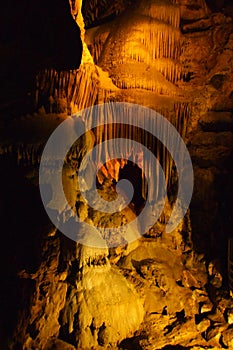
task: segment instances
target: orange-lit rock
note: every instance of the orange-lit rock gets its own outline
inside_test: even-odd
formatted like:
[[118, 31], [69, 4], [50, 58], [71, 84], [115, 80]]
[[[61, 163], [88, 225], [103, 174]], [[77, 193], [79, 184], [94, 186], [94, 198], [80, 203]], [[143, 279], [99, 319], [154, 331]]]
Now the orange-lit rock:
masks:
[[[3, 159], [10, 160], [2, 184], [4, 201], [3, 208], [11, 206], [5, 215], [8, 227], [2, 231], [7, 240], [3, 250], [3, 282], [11, 281], [19, 296], [20, 306], [15, 306], [10, 317], [17, 319], [3, 343], [6, 349], [81, 349], [164, 349], [170, 346], [197, 349], [232, 347], [232, 302], [227, 289], [227, 240], [231, 236], [232, 218], [232, 155], [233, 147], [232, 86], [233, 68], [232, 63], [233, 29], [231, 8], [225, 0], [226, 11], [222, 9], [221, 1], [183, 0], [178, 2], [165, 0], [132, 2], [124, 0], [109, 1], [93, 0], [89, 1], [70, 1], [71, 14], [80, 27], [83, 46], [83, 56], [80, 68], [63, 70], [49, 67], [36, 72], [36, 82], [32, 93], [36, 110], [20, 117], [2, 118], [0, 127], [1, 135], [0, 154]], [[132, 129], [100, 128], [86, 134], [68, 153], [63, 171], [63, 188], [71, 209], [84, 222], [94, 227], [117, 227], [122, 234], [120, 247], [99, 249], [79, 245], [69, 240], [50, 225], [31, 216], [34, 204], [34, 192], [38, 191], [37, 170], [44, 144], [53, 130], [69, 115], [91, 105], [109, 101], [122, 101], [138, 103], [156, 110], [172, 122], [188, 145], [194, 166], [195, 183], [193, 200], [189, 212], [174, 232], [167, 234], [165, 228], [174, 203], [177, 181], [173, 163], [164, 147], [145, 133], [140, 134]], [[119, 133], [120, 137], [133, 137], [150, 147], [162, 164], [170, 191], [162, 214], [156, 224], [141, 238], [136, 226], [129, 234], [137, 240], [129, 244], [124, 240], [124, 225], [134, 220], [140, 211], [147, 194], [144, 175], [134, 169], [133, 179], [141, 186], [136, 189], [140, 195], [126, 208], [113, 215], [95, 211], [83, 199], [77, 181], [77, 171], [82, 157], [97, 143], [110, 139]], [[130, 163], [123, 159], [108, 160], [97, 173], [98, 193], [109, 202], [116, 198], [115, 186]], [[17, 199], [18, 182], [14, 183], [12, 173], [19, 175], [10, 163], [14, 162], [26, 181], [21, 191], [29, 192], [29, 199], [24, 208], [22, 195]], [[20, 237], [16, 224], [7, 222], [12, 212], [17, 216], [17, 212], [22, 213], [26, 234]], [[81, 185], [85, 193], [92, 187], [92, 180], [86, 177]], [[160, 184], [153, 184], [153, 189], [149, 194], [150, 200], [155, 200]], [[14, 299], [4, 294], [6, 302], [4, 309], [5, 315]], [[33, 251], [36, 262], [28, 262], [26, 258]], [[43, 217], [39, 208], [35, 206], [36, 218]], [[140, 163], [145, 165], [140, 149], [137, 150]], [[4, 191], [5, 187], [12, 190], [10, 200]], [[114, 149], [106, 149], [109, 159]], [[83, 121], [91, 126], [91, 117]], [[88, 165], [91, 174], [93, 165], [90, 161]], [[11, 178], [8, 188], [4, 181]], [[57, 202], [60, 198], [53, 198], [51, 203]], [[89, 231], [80, 233], [88, 237]], [[212, 14], [211, 9], [219, 11]]]

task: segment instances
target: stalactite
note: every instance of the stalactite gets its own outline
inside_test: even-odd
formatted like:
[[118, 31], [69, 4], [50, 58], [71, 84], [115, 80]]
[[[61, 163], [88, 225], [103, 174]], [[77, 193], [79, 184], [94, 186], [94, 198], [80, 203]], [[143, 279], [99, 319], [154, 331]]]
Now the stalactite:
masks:
[[40, 161], [41, 155], [43, 149], [43, 145], [39, 144], [18, 144], [14, 145], [0, 145], [0, 155], [6, 155], [15, 159], [16, 163], [20, 166], [31, 166], [38, 165]]
[[[39, 73], [37, 77], [37, 84], [36, 89], [37, 103], [38, 107], [45, 100], [51, 96], [58, 102], [58, 110], [54, 107], [52, 112], [59, 113], [59, 105], [64, 99], [67, 103], [66, 108], [72, 113], [95, 104], [98, 96], [99, 88], [99, 80], [95, 66], [90, 64], [85, 64], [77, 71], [66, 71], [58, 72], [53, 69], [48, 69]], [[48, 112], [51, 110], [48, 106]]]
[[[101, 67], [110, 72], [110, 76], [118, 88], [123, 89], [142, 89], [165, 95], [177, 96], [178, 92], [173, 86], [167, 86], [166, 81], [176, 84], [182, 78], [184, 74], [183, 70], [179, 62], [181, 51], [181, 37], [179, 28], [180, 24], [180, 8], [176, 1], [160, 0], [156, 1], [150, 0], [147, 2], [135, 7], [132, 14], [133, 22], [129, 24], [126, 20], [124, 24], [124, 31], [116, 31], [112, 34], [105, 28], [102, 33], [100, 28], [96, 32], [92, 43], [95, 59]], [[161, 77], [158, 76], [158, 72], [162, 74], [165, 80], [161, 81]], [[90, 40], [93, 34], [92, 28], [88, 39]], [[114, 60], [112, 55], [114, 51]], [[147, 73], [148, 68], [150, 72]]]
[[91, 53], [95, 63], [98, 64], [102, 51], [107, 40], [109, 35], [109, 33], [108, 31], [104, 32], [101, 32], [101, 28], [100, 31], [96, 33], [95, 34], [94, 40], [93, 43], [91, 39], [88, 39], [88, 35], [92, 35], [91, 32], [91, 30], [87, 31], [86, 38], [86, 39], [88, 43], [88, 47]]
[[136, 71], [141, 72], [142, 68], [139, 63], [138, 68], [135, 64], [134, 66], [124, 65], [118, 68], [122, 69], [122, 72], [126, 72], [125, 74], [120, 76], [115, 75], [111, 78], [116, 86], [121, 89], [141, 89], [145, 90], [152, 91], [158, 94], [172, 96], [176, 96], [179, 92], [176, 87], [173, 83], [168, 81], [164, 75], [154, 68], [150, 69], [148, 73], [144, 73], [144, 76], [138, 77], [135, 79], [131, 79], [130, 71]]
[[175, 83], [179, 80], [181, 79], [182, 73], [182, 68], [178, 61], [177, 62], [173, 60], [166, 58], [162, 58], [160, 59], [156, 59], [153, 63], [153, 65], [156, 69], [157, 70], [163, 74], [165, 78], [173, 83]]
[[[179, 25], [180, 21], [180, 10], [176, 0], [159, 0], [157, 1], [149, 1], [145, 8], [135, 10], [133, 27], [129, 27], [123, 36], [119, 38], [120, 46], [116, 53], [116, 64], [107, 62], [111, 67], [110, 77], [115, 85], [121, 89], [139, 89], [154, 92], [161, 95], [176, 96], [178, 92], [175, 85], [185, 74], [179, 62], [181, 49]], [[116, 151], [126, 146], [126, 153], [121, 160], [109, 162], [104, 166], [99, 180], [103, 181], [104, 176], [109, 176], [118, 181], [120, 168], [126, 164], [125, 157], [134, 161], [140, 159], [143, 166], [141, 195], [146, 199], [147, 191], [147, 178], [151, 176], [151, 159], [147, 160], [143, 159], [141, 147], [132, 150], [131, 139], [143, 144], [150, 149], [162, 166], [164, 171], [167, 185], [169, 183], [172, 171], [173, 161], [166, 149], [156, 140], [146, 133], [127, 126], [122, 129], [116, 126], [117, 121], [114, 112], [114, 108], [110, 104], [108, 114], [108, 119], [104, 121], [104, 116], [99, 116], [103, 125], [108, 121], [114, 124], [110, 127], [97, 127], [96, 132], [96, 142], [99, 146], [96, 162], [100, 163], [102, 153], [106, 154], [106, 160], [112, 159]], [[57, 112], [59, 105], [64, 98], [67, 102], [67, 110], [72, 113], [100, 102], [106, 102], [111, 99], [111, 89], [106, 88], [102, 89], [100, 85], [101, 79], [98, 74], [97, 68], [92, 64], [83, 63], [78, 71], [68, 71], [58, 72], [51, 68], [37, 74], [36, 104], [40, 104], [47, 95], [51, 96], [49, 111]], [[187, 103], [178, 102], [174, 106], [174, 111], [168, 113], [162, 108], [158, 111], [172, 122], [184, 139], [186, 135], [190, 111]], [[109, 39], [109, 32], [103, 32], [99, 31], [89, 45], [93, 53], [95, 62], [102, 62], [102, 55], [106, 40], [109, 40], [110, 52], [117, 44], [118, 34]], [[157, 200], [161, 192], [161, 185], [158, 180], [149, 191], [150, 201]], [[103, 147], [102, 142], [114, 138], [125, 138], [129, 140], [125, 143], [113, 142], [113, 148]], [[176, 148], [176, 140], [172, 140], [167, 130], [164, 130], [165, 135]], [[20, 153], [20, 158], [34, 159], [34, 153], [25, 156]], [[91, 122], [91, 114], [85, 121], [89, 129]], [[128, 121], [139, 117], [128, 114], [127, 117]], [[159, 125], [154, 125], [152, 120], [151, 129], [162, 127]], [[156, 175], [159, 180], [159, 167], [156, 165]], [[97, 13], [92, 13], [94, 18]], [[147, 116], [139, 116], [143, 119]]]
[[134, 27], [132, 29], [132, 33], [130, 38], [125, 40], [124, 46], [122, 49], [122, 55], [121, 59], [123, 63], [127, 63], [129, 58], [141, 62], [152, 63], [154, 59], [164, 58], [168, 58], [172, 60], [177, 60], [179, 57], [179, 50], [176, 49], [180, 47], [180, 30], [168, 24], [155, 20], [142, 20], [139, 16], [139, 19], [135, 21]]
[[174, 106], [174, 111], [175, 113], [173, 121], [174, 125], [184, 140], [186, 137], [188, 121], [190, 116], [191, 111], [188, 103], [176, 103]]
[[159, 1], [150, 0], [145, 4], [144, 2], [142, 7], [140, 5], [139, 9], [142, 14], [166, 23], [170, 24], [175, 27], [177, 28], [179, 27], [180, 17], [180, 10], [179, 5], [178, 7], [176, 3], [171, 3], [171, 2], [167, 0]]
[[[153, 153], [157, 160], [161, 165], [164, 172], [167, 185], [169, 184], [172, 173], [173, 160], [166, 147], [144, 130], [133, 128], [129, 125], [131, 121], [140, 118], [141, 123], [143, 124], [147, 122], [148, 115], [146, 113], [139, 116], [131, 113], [129, 110], [125, 118], [125, 125], [123, 126], [116, 124], [117, 122], [116, 115], [114, 111], [114, 106], [109, 105], [108, 116], [107, 120], [104, 120], [102, 115], [97, 116], [99, 123], [102, 124], [107, 122], [112, 124], [110, 128], [106, 127], [97, 129], [96, 137], [97, 143], [100, 143], [99, 156], [97, 153], [97, 166], [100, 161], [102, 152], [103, 151], [107, 156], [106, 160], [115, 159], [114, 154], [120, 150], [124, 151], [124, 154], [121, 152], [122, 160], [116, 160], [109, 161], [105, 167], [104, 176], [112, 178], [118, 181], [120, 168], [127, 162], [123, 158], [131, 159], [134, 163], [137, 159], [141, 159], [142, 169], [142, 183], [141, 194], [146, 200], [147, 192], [147, 179], [152, 177], [152, 170], [151, 166]], [[176, 103], [174, 106], [174, 112], [169, 114], [170, 121], [175, 125], [183, 138], [185, 138], [189, 116], [189, 109], [187, 103]], [[169, 129], [161, 129], [162, 125], [152, 118], [150, 128], [152, 130], [158, 129], [164, 133], [163, 137], [169, 140], [169, 143], [176, 148], [176, 137], [169, 134]], [[157, 200], [161, 194], [161, 184], [157, 181], [156, 182], [151, 184], [152, 188], [149, 189], [149, 201], [152, 202]], [[114, 142], [109, 149], [106, 144], [104, 151], [101, 146], [101, 142], [106, 141], [113, 138], [121, 138], [121, 142]], [[152, 154], [149, 155], [149, 159], [143, 158], [143, 154], [141, 146], [143, 144], [146, 148], [151, 150]], [[92, 126], [91, 113], [85, 120], [88, 128], [91, 124]], [[159, 167], [156, 166], [155, 173], [156, 175], [156, 179], [159, 180]], [[131, 139], [138, 142], [139, 146], [132, 147]]]
[[175, 28], [171, 25], [155, 20], [150, 21], [146, 20], [142, 21], [139, 17], [137, 26], [135, 24], [135, 30], [140, 30], [143, 36], [139, 37], [141, 44], [145, 46], [150, 53], [153, 58], [162, 58], [164, 57], [174, 59], [178, 59], [176, 52], [176, 47], [179, 47], [180, 43], [180, 32], [178, 28]]

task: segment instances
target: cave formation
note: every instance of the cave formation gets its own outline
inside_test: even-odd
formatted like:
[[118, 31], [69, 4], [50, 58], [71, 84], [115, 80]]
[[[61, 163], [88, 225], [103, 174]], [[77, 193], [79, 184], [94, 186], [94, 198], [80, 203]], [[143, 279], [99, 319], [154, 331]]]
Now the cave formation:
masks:
[[[95, 0], [24, 1], [7, 3], [1, 13], [1, 77], [2, 85], [0, 101], [1, 216], [2, 232], [0, 307], [0, 343], [3, 350], [62, 349], [212, 349], [233, 348], [233, 233], [232, 190], [233, 118], [232, 61], [233, 39], [233, 7], [230, 0]], [[93, 126], [92, 114], [84, 113], [83, 126], [91, 129], [73, 144], [66, 156], [62, 172], [63, 188], [69, 205], [82, 221], [99, 228], [114, 227], [120, 230], [142, 212], [148, 197], [150, 202], [159, 200], [162, 184], [158, 181], [149, 189], [146, 175], [150, 174], [151, 161], [142, 159], [140, 146], [132, 152], [129, 140], [127, 157], [111, 159], [115, 149], [101, 146], [102, 142], [116, 138], [133, 139], [151, 150], [158, 160], [164, 172], [167, 194], [164, 208], [157, 222], [140, 238], [135, 228], [132, 243], [122, 239], [117, 246], [108, 246], [109, 240], [105, 248], [96, 248], [74, 242], [65, 236], [51, 222], [44, 209], [39, 190], [39, 168], [44, 147], [52, 132], [69, 117], [87, 108], [108, 102], [111, 127]], [[177, 130], [186, 144], [192, 160], [194, 172], [194, 190], [190, 207], [182, 221], [172, 233], [166, 233], [166, 227], [177, 199], [178, 185], [178, 173], [171, 154], [157, 138], [141, 128], [120, 124], [114, 110], [114, 102], [134, 103], [151, 109], [164, 116]], [[83, 156], [97, 144], [110, 159], [100, 167], [96, 177], [97, 192], [106, 201], [116, 200], [116, 184], [123, 179], [128, 179], [134, 187], [134, 195], [129, 205], [120, 212], [109, 214], [94, 210], [83, 198], [77, 180], [77, 173]], [[94, 162], [90, 161], [86, 167], [84, 192], [90, 188], [88, 174], [93, 173]], [[129, 119], [146, 123], [147, 115], [129, 115]], [[48, 201], [53, 208], [57, 200], [48, 187]], [[163, 134], [173, 145], [177, 142], [168, 131]], [[137, 165], [137, 161], [142, 164], [145, 172]], [[151, 129], [160, 127], [152, 122]]]

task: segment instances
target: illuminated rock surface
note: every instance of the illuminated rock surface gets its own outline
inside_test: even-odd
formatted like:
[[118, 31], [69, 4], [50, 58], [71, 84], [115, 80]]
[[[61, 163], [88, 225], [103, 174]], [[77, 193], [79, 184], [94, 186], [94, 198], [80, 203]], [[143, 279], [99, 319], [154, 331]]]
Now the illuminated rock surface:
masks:
[[[10, 159], [17, 164], [16, 169], [6, 162], [7, 174], [2, 175], [3, 200], [8, 203], [8, 196], [14, 198], [2, 221], [8, 225], [8, 217], [14, 212], [17, 220], [11, 225], [2, 261], [10, 266], [8, 272], [2, 271], [6, 281], [3, 310], [13, 329], [1, 335], [5, 349], [71, 349], [183, 349], [213, 349], [232, 348], [232, 300], [227, 292], [226, 247], [232, 225], [232, 116], [233, 105], [232, 94], [233, 67], [232, 62], [233, 36], [232, 9], [225, 0], [226, 11], [217, 0], [210, 5], [204, 1], [142, 1], [138, 4], [125, 0], [113, 1], [94, 0], [85, 2], [71, 0], [71, 14], [80, 27], [83, 44], [82, 62], [79, 69], [63, 70], [48, 67], [37, 72], [33, 95], [36, 110], [26, 115], [1, 121], [1, 160]], [[171, 159], [163, 147], [152, 139], [152, 147], [163, 166], [170, 191], [163, 213], [152, 229], [135, 242], [118, 247], [101, 249], [85, 247], [72, 242], [51, 226], [41, 209], [38, 191], [38, 166], [44, 145], [52, 131], [69, 115], [91, 105], [108, 101], [133, 102], [155, 109], [173, 123], [188, 145], [194, 166], [195, 188], [190, 210], [178, 228], [169, 235], [164, 231], [174, 203], [177, 183]], [[105, 133], [100, 129], [86, 135], [68, 156], [63, 172], [63, 185], [69, 203], [82, 220], [94, 226], [120, 226], [134, 219], [140, 210], [146, 193], [141, 172], [134, 176], [134, 181], [141, 186], [140, 196], [124, 211], [111, 217], [91, 211], [83, 200], [76, 182], [76, 167], [80, 157], [96, 143], [115, 134], [116, 130], [112, 128]], [[116, 194], [114, 185], [128, 165], [123, 159], [105, 164], [98, 175], [99, 193], [107, 200], [115, 199]], [[14, 286], [13, 296], [6, 297], [10, 280]], [[20, 303], [12, 307], [12, 316], [9, 307], [13, 299]], [[120, 136], [133, 134], [132, 130], [124, 130]], [[1, 318], [2, 333], [7, 327]], [[20, 177], [15, 184], [13, 179], [15, 173]], [[145, 133], [141, 139], [147, 142]], [[23, 233], [19, 238], [18, 231]], [[84, 17], [80, 13], [81, 6]]]

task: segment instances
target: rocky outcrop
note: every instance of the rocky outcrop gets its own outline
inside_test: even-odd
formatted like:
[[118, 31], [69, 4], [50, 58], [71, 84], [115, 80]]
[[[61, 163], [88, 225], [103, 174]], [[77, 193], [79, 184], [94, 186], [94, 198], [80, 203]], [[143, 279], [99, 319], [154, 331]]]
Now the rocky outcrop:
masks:
[[[98, 349], [111, 347], [116, 348], [127, 348], [127, 344], [137, 344], [143, 348], [160, 349], [167, 345], [174, 345], [205, 348], [206, 346], [220, 348], [222, 343], [230, 345], [231, 319], [231, 300], [220, 293], [216, 280], [222, 276], [217, 273], [218, 265], [214, 262], [210, 264], [207, 272], [203, 257], [193, 252], [190, 238], [188, 234], [188, 216], [185, 221], [173, 235], [164, 233], [156, 238], [141, 238], [136, 245], [123, 247], [112, 250], [91, 248], [78, 245], [55, 231], [51, 231], [49, 237], [45, 237], [43, 245], [43, 258], [41, 264], [35, 273], [28, 273], [25, 269], [18, 274], [22, 281], [34, 281], [33, 293], [28, 306], [29, 314], [19, 315], [19, 322], [15, 338], [22, 348], [27, 349], [35, 348], [50, 349], [61, 346], [65, 349]], [[212, 278], [212, 285], [208, 284], [208, 278]]]
[[[226, 192], [231, 191], [232, 187], [230, 176], [231, 172], [232, 146], [232, 100], [231, 102], [229, 83], [232, 78], [232, 65], [229, 60], [231, 53], [229, 49], [231, 46], [232, 19], [222, 14], [213, 14], [210, 19], [216, 24], [207, 33], [213, 45], [208, 46], [208, 40], [203, 38], [207, 35], [199, 33], [199, 34], [192, 33], [184, 35], [190, 44], [188, 44], [190, 55], [195, 47], [196, 50], [196, 44], [190, 45], [194, 39], [206, 47], [206, 51], [200, 59], [199, 58], [193, 63], [195, 67], [190, 67], [193, 72], [193, 78], [190, 83], [200, 87], [199, 96], [194, 98], [196, 111], [193, 114], [190, 138], [190, 150], [195, 168], [195, 190], [191, 210], [193, 217], [193, 225], [194, 231], [200, 239], [204, 231], [207, 235], [209, 242], [204, 239], [197, 244], [201, 251], [208, 251], [210, 259], [217, 256], [223, 261], [223, 268], [226, 272], [226, 264], [225, 260], [226, 254], [227, 241], [230, 236], [227, 232], [230, 225], [231, 227], [231, 210], [230, 199]], [[222, 203], [221, 198], [224, 198], [224, 204]], [[187, 57], [187, 51], [183, 57]], [[204, 85], [204, 81], [208, 82]], [[225, 185], [223, 189], [223, 182]]]
[[[12, 203], [4, 222], [13, 214], [24, 217], [9, 230], [8, 247], [14, 242], [14, 256], [9, 258], [10, 248], [6, 250], [6, 260], [12, 268], [4, 279], [9, 280], [13, 277], [14, 287], [20, 286], [13, 299], [20, 299], [20, 306], [14, 305], [14, 313], [18, 317], [13, 332], [9, 332], [6, 346], [10, 349], [103, 349], [107, 348], [140, 349], [165, 349], [172, 346], [195, 349], [232, 347], [232, 301], [227, 290], [226, 247], [232, 220], [231, 194], [232, 190], [232, 61], [233, 31], [232, 18], [227, 14], [210, 12], [222, 8], [220, 2], [190, 1], [159, 1], [141, 2], [140, 7], [125, 1], [108, 2], [109, 6], [105, 7], [106, 1], [83, 2], [84, 21], [81, 14], [82, 1], [70, 1], [72, 16], [80, 26], [83, 45], [83, 59], [80, 69], [66, 71], [49, 68], [38, 73], [35, 93], [38, 110], [35, 114], [2, 123], [1, 130], [7, 131], [2, 137], [0, 157], [17, 161], [26, 182], [19, 193], [20, 182], [15, 184], [11, 174], [18, 174], [11, 165], [8, 169], [10, 176], [11, 201], [4, 195], [4, 203]], [[38, 196], [37, 170], [43, 146], [52, 131], [70, 114], [93, 104], [110, 101], [130, 101], [156, 109], [173, 123], [187, 143], [193, 160], [195, 176], [195, 187], [191, 210], [175, 231], [170, 234], [165, 233], [165, 226], [171, 212], [174, 193], [170, 194], [161, 217], [145, 236], [130, 244], [124, 243], [119, 247], [98, 249], [71, 242], [45, 220], [39, 202], [33, 207], [35, 192]], [[103, 135], [102, 130], [96, 130], [84, 138], [67, 156], [67, 161], [63, 170], [64, 190], [71, 206], [82, 220], [96, 226], [120, 226], [134, 219], [138, 212], [137, 199], [124, 213], [117, 213], [112, 217], [92, 211], [83, 200], [76, 182], [77, 159], [90, 149]], [[110, 200], [116, 198], [114, 184], [127, 164], [123, 159], [104, 165], [98, 174], [98, 189], [103, 198]], [[177, 185], [171, 160], [155, 141], [153, 147], [167, 171], [166, 175], [171, 191]], [[22, 241], [17, 237], [18, 227], [25, 230]], [[112, 127], [105, 136], [111, 137], [116, 131]], [[17, 249], [28, 252], [26, 257], [18, 254]], [[132, 134], [132, 130], [123, 130], [122, 136]], [[84, 22], [91, 27], [85, 33]], [[3, 307], [6, 316], [9, 302]], [[21, 198], [15, 202], [13, 193]], [[85, 231], [82, 235], [92, 235]], [[37, 232], [36, 238], [31, 232]]]

